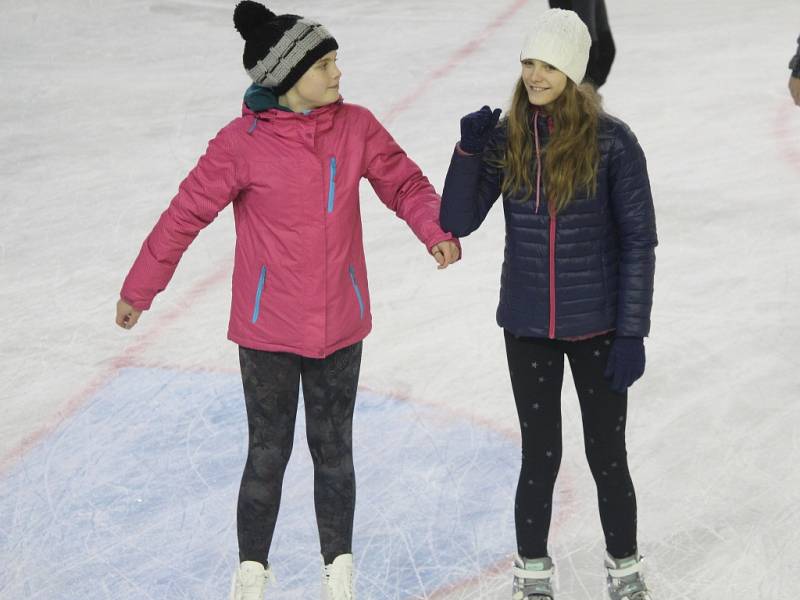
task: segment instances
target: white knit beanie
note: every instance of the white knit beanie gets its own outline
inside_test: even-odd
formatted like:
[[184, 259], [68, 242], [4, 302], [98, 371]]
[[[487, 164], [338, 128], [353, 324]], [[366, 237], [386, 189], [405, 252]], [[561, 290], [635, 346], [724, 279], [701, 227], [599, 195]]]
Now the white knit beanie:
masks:
[[588, 29], [575, 12], [561, 9], [549, 9], [537, 17], [525, 40], [519, 60], [536, 59], [545, 62], [559, 69], [577, 85], [581, 83], [585, 75], [592, 40]]

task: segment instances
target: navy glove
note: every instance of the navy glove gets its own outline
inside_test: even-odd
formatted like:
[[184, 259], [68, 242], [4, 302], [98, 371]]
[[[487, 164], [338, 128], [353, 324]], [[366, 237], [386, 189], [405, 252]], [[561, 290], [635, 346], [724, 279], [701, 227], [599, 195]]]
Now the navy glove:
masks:
[[644, 374], [645, 366], [645, 351], [642, 337], [616, 337], [612, 344], [606, 369], [604, 374], [606, 378], [612, 380], [611, 389], [618, 393], [622, 393]]
[[494, 111], [488, 106], [483, 106], [480, 110], [469, 114], [461, 118], [460, 124], [461, 132], [461, 139], [459, 145], [463, 152], [471, 154], [476, 154], [482, 152], [488, 140], [500, 117], [501, 109], [494, 109]]

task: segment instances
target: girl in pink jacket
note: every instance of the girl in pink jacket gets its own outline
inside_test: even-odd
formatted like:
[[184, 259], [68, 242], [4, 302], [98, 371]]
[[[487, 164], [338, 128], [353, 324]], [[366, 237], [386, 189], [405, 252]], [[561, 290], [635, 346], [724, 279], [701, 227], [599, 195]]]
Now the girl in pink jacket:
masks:
[[130, 329], [170, 280], [180, 258], [195, 236], [232, 202], [237, 234], [228, 338], [238, 344], [249, 430], [249, 450], [240, 488], [237, 511], [239, 559], [231, 587], [231, 600], [261, 599], [270, 574], [268, 555], [279, 507], [282, 479], [291, 452], [300, 382], [303, 386], [309, 445], [314, 464], [315, 504], [323, 564], [323, 590], [330, 600], [352, 600], [352, 533], [355, 493], [351, 433], [363, 338], [370, 332], [371, 321], [358, 194], [359, 180], [367, 177], [380, 199], [408, 224], [443, 269], [459, 258], [458, 242], [438, 225], [440, 199], [427, 179], [367, 109], [343, 102], [338, 92], [341, 73], [336, 65], [337, 42], [322, 25], [295, 15], [275, 15], [259, 3], [244, 0], [235, 9], [233, 22], [245, 41], [243, 63], [254, 84], [247, 91], [242, 115], [225, 126], [213, 140], [145, 241], [123, 285], [117, 307], [117, 325]]

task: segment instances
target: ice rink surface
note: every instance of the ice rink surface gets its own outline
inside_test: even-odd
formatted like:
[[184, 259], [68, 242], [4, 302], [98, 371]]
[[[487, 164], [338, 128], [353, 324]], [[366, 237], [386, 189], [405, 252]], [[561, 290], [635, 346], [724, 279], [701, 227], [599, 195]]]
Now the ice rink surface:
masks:
[[[234, 236], [231, 210], [227, 210], [191, 245], [170, 285], [131, 332], [112, 324], [119, 287], [141, 243], [214, 133], [239, 113], [247, 78], [241, 67], [242, 41], [231, 25], [233, 1], [4, 2], [0, 31], [0, 174], [0, 599], [224, 599], [235, 560], [235, 496], [245, 452], [245, 425], [235, 346], [226, 340]], [[793, 599], [799, 597], [800, 462], [800, 110], [789, 101], [786, 67], [800, 29], [800, 5], [794, 0], [673, 0], [665, 3], [607, 0], [618, 55], [603, 94], [607, 110], [631, 125], [647, 154], [659, 230], [655, 300], [646, 374], [629, 395], [628, 449], [639, 505], [639, 542], [657, 600]], [[354, 443], [359, 487], [354, 541], [359, 599], [507, 599], [510, 595], [509, 555], [513, 552], [513, 491], [519, 459], [517, 425], [500, 330], [494, 322], [503, 246], [503, 218], [496, 206], [482, 228], [464, 241], [464, 260], [441, 273], [416, 239], [363, 184], [362, 209], [375, 329], [365, 343]], [[339, 40], [343, 98], [371, 108], [440, 191], [461, 116], [486, 104], [505, 108], [518, 72], [518, 52], [528, 22], [547, 5], [544, 0], [357, 2], [270, 3], [272, 10], [302, 14], [322, 21]], [[556, 494], [550, 549], [559, 569], [560, 600], [602, 599], [602, 540], [593, 482], [583, 456], [578, 403], [568, 374], [563, 395], [564, 456]], [[270, 598], [317, 597], [319, 557], [313, 522], [310, 469], [301, 416], [271, 559], [279, 579]]]

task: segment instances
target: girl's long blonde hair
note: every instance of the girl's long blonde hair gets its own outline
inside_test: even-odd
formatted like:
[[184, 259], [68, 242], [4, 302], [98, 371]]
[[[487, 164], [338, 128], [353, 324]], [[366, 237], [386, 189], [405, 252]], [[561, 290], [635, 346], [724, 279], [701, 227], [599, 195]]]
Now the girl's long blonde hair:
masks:
[[[568, 79], [567, 86], [561, 95], [547, 107], [547, 113], [553, 120], [553, 131], [542, 154], [543, 177], [549, 200], [555, 212], [559, 212], [571, 202], [579, 190], [586, 190], [591, 197], [595, 194], [599, 157], [597, 133], [599, 116], [602, 110], [600, 97], [591, 85], [578, 86]], [[525, 189], [521, 202], [527, 201], [535, 193], [534, 174], [536, 167], [535, 145], [532, 128], [532, 120], [535, 108], [530, 103], [521, 77], [516, 85], [507, 117], [508, 136], [505, 149], [498, 149], [501, 154], [495, 161], [505, 172], [502, 188], [502, 193], [518, 195]]]

